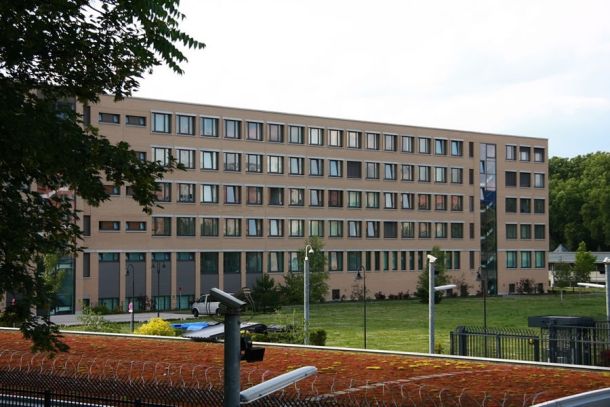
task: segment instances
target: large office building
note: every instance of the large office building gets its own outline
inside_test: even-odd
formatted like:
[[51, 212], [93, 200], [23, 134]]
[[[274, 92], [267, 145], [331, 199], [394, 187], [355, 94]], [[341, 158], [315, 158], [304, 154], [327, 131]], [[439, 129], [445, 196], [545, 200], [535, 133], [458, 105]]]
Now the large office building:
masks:
[[187, 169], [170, 173], [160, 181], [159, 207], [147, 216], [131, 198], [130, 186], [106, 186], [113, 199], [99, 207], [90, 207], [77, 200], [86, 249], [75, 260], [75, 311], [85, 304], [124, 309], [133, 295], [136, 309], [154, 305], [161, 309], [186, 308], [191, 300], [215, 286], [232, 293], [251, 286], [265, 272], [281, 283], [286, 272], [302, 272], [303, 265], [296, 257], [310, 235], [322, 237], [329, 275], [329, 300], [349, 299], [354, 289], [356, 271], [365, 269], [368, 293], [414, 293], [420, 271], [427, 269], [426, 254], [436, 245], [446, 252], [447, 274], [452, 281], [466, 284], [473, 295], [481, 288], [477, 275], [487, 276], [489, 293], [510, 293], [526, 278], [543, 290], [548, 283], [546, 264], [548, 245], [547, 139], [451, 130], [135, 98], [115, 102], [111, 96], [103, 96], [98, 104], [78, 108], [111, 142], [127, 141], [143, 160], [168, 161], [172, 155]]

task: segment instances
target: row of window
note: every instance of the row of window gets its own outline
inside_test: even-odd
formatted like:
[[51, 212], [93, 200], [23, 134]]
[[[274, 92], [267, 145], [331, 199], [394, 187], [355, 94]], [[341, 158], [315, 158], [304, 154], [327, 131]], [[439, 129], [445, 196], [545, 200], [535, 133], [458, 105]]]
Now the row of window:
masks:
[[[528, 162], [532, 160], [532, 148], [529, 146], [519, 145], [521, 146], [513, 145], [506, 145], [506, 152], [505, 159], [509, 161], [515, 161], [518, 159], [524, 162]], [[541, 163], [545, 161], [545, 149], [542, 147], [533, 147], [533, 161], [536, 162]]]
[[[532, 174], [529, 172], [505, 171], [505, 187], [516, 187], [518, 182], [519, 187], [524, 188], [528, 188], [532, 187]], [[533, 173], [533, 184], [534, 188], [545, 188], [545, 173]]]
[[518, 267], [523, 268], [546, 268], [546, 251], [532, 251], [524, 250], [522, 251], [506, 251], [506, 268], [513, 269]]
[[[506, 197], [505, 200], [505, 213], [517, 213], [517, 209], [519, 209], [519, 213], [526, 213], [545, 214], [545, 198], [526, 198]], [[519, 208], [517, 208], [517, 204], [519, 204]]]

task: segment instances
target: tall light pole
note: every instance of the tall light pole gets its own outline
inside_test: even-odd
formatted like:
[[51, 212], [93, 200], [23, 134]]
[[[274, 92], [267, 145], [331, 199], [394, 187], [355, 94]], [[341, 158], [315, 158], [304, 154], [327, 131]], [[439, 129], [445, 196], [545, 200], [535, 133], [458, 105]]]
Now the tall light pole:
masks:
[[132, 287], [132, 294], [130, 303], [129, 310], [131, 312], [130, 329], [132, 334], [134, 331], [134, 325], [135, 303], [135, 274], [133, 265], [129, 262], [127, 265], [126, 273], [126, 277], [130, 275], [131, 273]]
[[477, 278], [481, 283], [483, 299], [483, 319], [484, 341], [484, 357], [487, 357], [487, 308], [486, 304], [487, 290], [487, 271], [486, 267], [480, 266], [477, 274]]
[[610, 276], [609, 278], [610, 270], [610, 259], [609, 257], [605, 257], [603, 261], [604, 262], [605, 270], [606, 293], [606, 310], [607, 320], [610, 321]]
[[309, 337], [308, 333], [309, 323], [309, 259], [308, 255], [314, 253], [313, 249], [311, 245], [307, 244], [305, 247], [304, 266], [304, 329], [304, 344], [307, 345], [309, 344]]
[[368, 348], [367, 347], [367, 304], [366, 291], [367, 293], [366, 284], [366, 271], [363, 265], [361, 265], [356, 277], [357, 280], [363, 279], [363, 303], [364, 319], [363, 323], [364, 343], [364, 349]]
[[434, 353], [434, 314], [435, 292], [435, 268], [434, 263], [436, 262], [437, 258], [429, 254], [427, 256], [428, 261], [429, 285], [428, 290], [429, 288], [429, 353], [432, 354]]

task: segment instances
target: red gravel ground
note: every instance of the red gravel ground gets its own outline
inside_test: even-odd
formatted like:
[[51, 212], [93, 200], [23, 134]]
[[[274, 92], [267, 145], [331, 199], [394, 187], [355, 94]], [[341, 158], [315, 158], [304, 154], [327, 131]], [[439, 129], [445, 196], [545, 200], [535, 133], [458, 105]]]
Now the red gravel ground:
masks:
[[[493, 363], [396, 355], [267, 346], [264, 361], [256, 363], [241, 362], [242, 389], [298, 367], [312, 365], [318, 368], [317, 376], [302, 381], [289, 390], [300, 397], [313, 396], [323, 399], [358, 398], [400, 404], [416, 393], [431, 398], [471, 400], [473, 405], [527, 405], [592, 390], [610, 387], [610, 371], [600, 371], [528, 366], [505, 363]], [[57, 374], [161, 381], [182, 386], [222, 386], [223, 344], [125, 337], [112, 337], [66, 334], [63, 341], [70, 346], [70, 351], [50, 359], [45, 355], [34, 355], [29, 352], [30, 343], [24, 340], [18, 332], [0, 331], [0, 369], [26, 369], [29, 365]]]

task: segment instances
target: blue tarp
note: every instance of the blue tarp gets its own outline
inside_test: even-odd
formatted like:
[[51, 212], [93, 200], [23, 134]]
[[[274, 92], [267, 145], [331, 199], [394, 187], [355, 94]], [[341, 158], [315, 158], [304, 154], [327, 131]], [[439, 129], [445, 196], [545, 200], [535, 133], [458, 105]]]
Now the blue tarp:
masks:
[[210, 325], [206, 322], [194, 322], [190, 323], [182, 323], [172, 324], [171, 326], [176, 329], [183, 329], [189, 331], [197, 331], [205, 328], [209, 326]]

